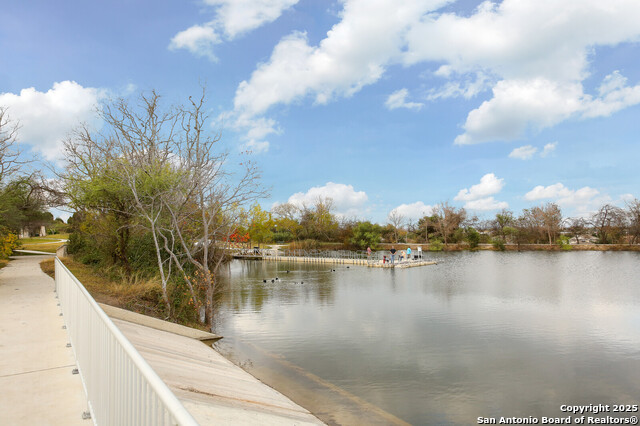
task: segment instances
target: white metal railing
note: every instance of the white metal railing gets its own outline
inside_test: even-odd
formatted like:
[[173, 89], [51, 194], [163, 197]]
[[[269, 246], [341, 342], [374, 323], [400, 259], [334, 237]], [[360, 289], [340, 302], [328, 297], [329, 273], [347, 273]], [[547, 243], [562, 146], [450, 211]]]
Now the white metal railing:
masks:
[[88, 399], [92, 418], [96, 425], [197, 425], [197, 423], [172, 392], [103, 311], [75, 276], [56, 257], [55, 262], [55, 274], [56, 290], [69, 336]]

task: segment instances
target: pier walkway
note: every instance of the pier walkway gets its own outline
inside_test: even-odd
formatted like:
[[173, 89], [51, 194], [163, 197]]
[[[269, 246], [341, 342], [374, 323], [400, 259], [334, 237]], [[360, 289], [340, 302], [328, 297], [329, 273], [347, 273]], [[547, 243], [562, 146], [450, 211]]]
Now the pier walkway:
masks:
[[89, 410], [80, 375], [71, 373], [76, 366], [73, 350], [66, 346], [69, 341], [67, 330], [63, 329], [64, 321], [54, 291], [54, 281], [40, 270], [39, 262], [48, 256], [25, 256], [16, 258], [0, 271], [0, 425], [91, 425], [92, 420], [83, 420], [82, 415]]
[[364, 251], [357, 252], [344, 250], [337, 251], [297, 250], [261, 249], [256, 248], [249, 250], [241, 250], [234, 253], [233, 257], [237, 259], [270, 261], [279, 262], [290, 262], [320, 264], [338, 264], [359, 265], [378, 268], [407, 268], [434, 265], [438, 263], [419, 256], [414, 256], [409, 260], [399, 260], [398, 256], [392, 264], [389, 255], [384, 256], [384, 252], [375, 252], [369, 255]]

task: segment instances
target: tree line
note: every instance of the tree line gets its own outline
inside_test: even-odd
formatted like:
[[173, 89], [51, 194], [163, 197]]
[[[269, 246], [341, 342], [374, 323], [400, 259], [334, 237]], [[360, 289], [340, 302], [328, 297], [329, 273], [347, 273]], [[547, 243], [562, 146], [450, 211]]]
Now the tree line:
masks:
[[636, 199], [627, 201], [625, 209], [609, 204], [603, 205], [592, 215], [585, 217], [563, 217], [561, 209], [556, 203], [550, 203], [525, 209], [517, 216], [513, 211], [503, 209], [492, 218], [483, 220], [469, 214], [464, 208], [459, 208], [443, 202], [435, 206], [431, 213], [413, 222], [393, 210], [384, 225], [342, 217], [334, 213], [333, 201], [329, 198], [318, 198], [315, 203], [300, 206], [289, 203], [278, 205], [268, 213], [255, 204], [239, 229], [246, 243], [303, 242], [302, 246], [311, 248], [318, 243], [340, 243], [344, 248], [363, 249], [370, 247], [374, 249], [381, 243], [414, 243], [429, 244], [436, 250], [454, 244], [464, 244], [473, 248], [483, 243], [492, 244], [499, 249], [504, 249], [506, 244], [558, 244], [563, 245], [587, 243], [604, 244], [640, 244], [640, 201]]

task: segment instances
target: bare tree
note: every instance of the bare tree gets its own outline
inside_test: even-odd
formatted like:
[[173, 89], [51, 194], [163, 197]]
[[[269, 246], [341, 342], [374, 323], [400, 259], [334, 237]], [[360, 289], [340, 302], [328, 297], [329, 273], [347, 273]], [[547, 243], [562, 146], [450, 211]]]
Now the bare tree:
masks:
[[599, 208], [601, 209], [592, 216], [592, 223], [600, 244], [608, 244], [618, 242], [624, 232], [626, 216], [624, 212], [621, 208], [608, 204], [607, 204]]
[[293, 221], [298, 221], [300, 214], [300, 208], [292, 203], [285, 203], [283, 204], [279, 204], [272, 209], [272, 213], [280, 218], [281, 218]]
[[406, 218], [395, 209], [389, 213], [388, 218], [388, 223], [391, 224], [394, 230], [394, 241], [396, 244], [399, 240], [399, 232], [402, 228], [406, 220]]
[[549, 203], [543, 206], [537, 206], [530, 209], [525, 209], [520, 221], [522, 230], [535, 238], [536, 242], [547, 240], [548, 244], [552, 244], [562, 227], [562, 216], [560, 208], [554, 203]]
[[627, 207], [627, 217], [630, 240], [630, 244], [636, 244], [640, 242], [640, 200], [635, 199], [626, 203]]
[[[233, 175], [228, 164], [229, 154], [216, 150], [220, 138], [218, 134], [210, 135], [205, 124], [208, 118], [204, 112], [205, 90], [197, 100], [190, 98], [187, 107], [174, 107], [164, 110], [160, 107], [160, 96], [155, 92], [141, 95], [137, 107], [122, 99], [104, 107], [101, 114], [106, 126], [105, 134], [94, 135], [84, 128], [77, 132], [75, 138], [67, 143], [67, 150], [71, 155], [70, 164], [78, 167], [79, 175], [69, 180], [70, 184], [79, 184], [96, 178], [96, 170], [110, 172], [98, 174], [108, 181], [109, 188], [129, 201], [132, 213], [136, 218], [134, 225], [146, 229], [152, 237], [163, 291], [163, 300], [170, 315], [172, 305], [166, 288], [172, 274], [177, 273], [182, 276], [198, 311], [203, 310], [206, 322], [212, 324], [217, 271], [224, 260], [229, 237], [243, 218], [242, 207], [267, 193], [261, 188], [259, 171], [250, 160], [244, 159], [239, 165], [240, 175]], [[108, 206], [116, 211], [118, 206]]]
[[570, 235], [576, 239], [576, 244], [580, 244], [580, 237], [585, 234], [589, 225], [586, 219], [581, 217], [577, 217], [575, 218], [567, 218], [565, 221], [565, 228]]
[[443, 239], [445, 245], [448, 244], [449, 236], [465, 221], [467, 214], [465, 208], [460, 208], [458, 209], [448, 204], [448, 201], [435, 206], [433, 210], [433, 215], [436, 219], [436, 226]]
[[21, 164], [23, 164], [19, 159], [20, 151], [16, 149], [17, 137], [20, 126], [17, 122], [13, 122], [10, 118], [7, 112], [7, 108], [0, 106], [0, 183], [2, 183], [5, 179], [18, 171]]

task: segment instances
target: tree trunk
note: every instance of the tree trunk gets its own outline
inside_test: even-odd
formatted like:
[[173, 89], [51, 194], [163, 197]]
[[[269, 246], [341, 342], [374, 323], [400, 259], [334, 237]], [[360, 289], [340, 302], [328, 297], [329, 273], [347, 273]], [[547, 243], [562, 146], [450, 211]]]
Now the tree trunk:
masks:
[[209, 282], [207, 286], [206, 293], [206, 298], [205, 305], [206, 303], [205, 314], [205, 322], [210, 331], [213, 326], [214, 302], [214, 286], [212, 282]]

